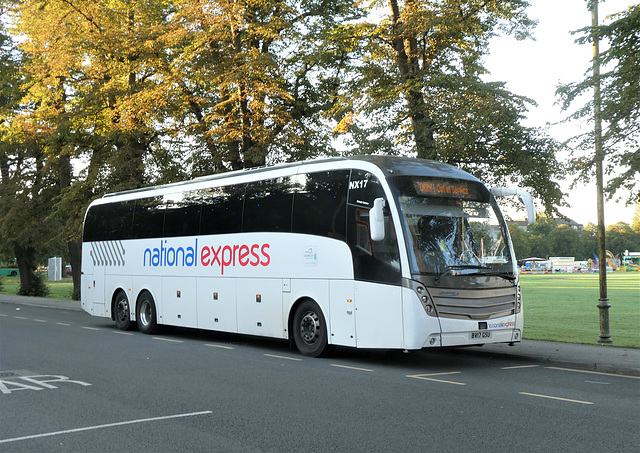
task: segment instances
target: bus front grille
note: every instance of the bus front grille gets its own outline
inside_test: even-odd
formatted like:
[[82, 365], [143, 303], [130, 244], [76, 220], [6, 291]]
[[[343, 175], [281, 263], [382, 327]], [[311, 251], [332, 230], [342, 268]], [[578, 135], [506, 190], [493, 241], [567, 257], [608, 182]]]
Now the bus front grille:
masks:
[[515, 313], [516, 291], [515, 287], [490, 289], [472, 290], [431, 289], [432, 298], [438, 315], [445, 318], [468, 319], [472, 320], [491, 319], [512, 315]]

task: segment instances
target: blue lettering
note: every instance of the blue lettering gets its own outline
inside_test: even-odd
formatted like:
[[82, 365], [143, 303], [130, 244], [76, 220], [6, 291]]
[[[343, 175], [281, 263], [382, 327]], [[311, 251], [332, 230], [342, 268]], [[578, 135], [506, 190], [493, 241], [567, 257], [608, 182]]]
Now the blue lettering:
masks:
[[148, 248], [146, 250], [145, 248], [143, 259], [143, 266], [146, 266], [147, 264], [147, 259], [146, 261], [147, 255], [147, 251], [149, 255], [149, 265], [151, 265], [152, 255], [151, 250], [152, 249]]
[[163, 266], [186, 266], [188, 267], [197, 266], [198, 240], [195, 238], [194, 246], [180, 247], [167, 247], [167, 240], [160, 240], [160, 248], [146, 248], [143, 253], [143, 266], [151, 266], [156, 267]]

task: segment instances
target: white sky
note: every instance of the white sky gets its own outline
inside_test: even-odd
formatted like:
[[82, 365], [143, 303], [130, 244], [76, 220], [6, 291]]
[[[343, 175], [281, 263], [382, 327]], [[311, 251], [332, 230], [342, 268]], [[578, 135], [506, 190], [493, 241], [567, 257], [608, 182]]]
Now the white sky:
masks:
[[[562, 112], [555, 96], [557, 83], [568, 83], [582, 80], [586, 71], [591, 69], [592, 48], [590, 44], [579, 45], [575, 43], [576, 36], [569, 33], [592, 24], [586, 0], [530, 0], [531, 6], [528, 10], [529, 17], [538, 21], [538, 25], [534, 31], [535, 40], [517, 41], [510, 37], [499, 37], [491, 43], [491, 54], [485, 58], [486, 67], [491, 73], [491, 80], [507, 82], [507, 88], [514, 93], [526, 96], [536, 101], [539, 107], [531, 107], [526, 126], [548, 127], [549, 135], [560, 141], [575, 135], [579, 129], [575, 126], [553, 124], [566, 117], [568, 112]], [[571, 207], [560, 210], [572, 219], [585, 225], [589, 222], [597, 223], [595, 176], [593, 183], [569, 191], [569, 181], [562, 184]], [[610, 225], [620, 221], [631, 223], [635, 206], [625, 206], [624, 202], [616, 203], [605, 200], [605, 224]], [[607, 15], [625, 10], [638, 2], [629, 0], [607, 0], [599, 5], [599, 24], [607, 23]], [[560, 154], [560, 160], [566, 159], [568, 154]], [[605, 48], [601, 42], [601, 51]], [[584, 127], [594, 127], [590, 124]]]

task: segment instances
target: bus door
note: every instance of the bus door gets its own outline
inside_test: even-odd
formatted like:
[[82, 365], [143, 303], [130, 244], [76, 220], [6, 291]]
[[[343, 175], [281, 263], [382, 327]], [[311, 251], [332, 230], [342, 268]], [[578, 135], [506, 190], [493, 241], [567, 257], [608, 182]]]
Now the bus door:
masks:
[[[354, 287], [354, 296], [357, 346], [366, 348], [389, 347], [403, 347], [402, 298], [400, 260], [395, 231], [383, 188], [376, 177], [367, 172], [354, 170], [351, 177], [347, 215], [347, 241], [352, 252], [355, 282]], [[385, 234], [382, 240], [372, 240], [369, 214], [375, 199], [383, 198], [387, 207], [383, 209]]]
[[331, 280], [329, 284], [330, 298], [331, 332], [331, 344], [356, 347], [356, 320], [355, 297], [355, 285], [353, 280]]

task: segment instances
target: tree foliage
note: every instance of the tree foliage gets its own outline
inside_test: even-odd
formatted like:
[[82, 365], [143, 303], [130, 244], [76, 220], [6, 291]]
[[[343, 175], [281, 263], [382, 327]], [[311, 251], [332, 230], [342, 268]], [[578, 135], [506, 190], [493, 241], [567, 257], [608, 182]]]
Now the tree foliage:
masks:
[[[629, 193], [627, 202], [634, 203], [640, 199], [640, 5], [634, 5], [627, 10], [613, 15], [610, 22], [594, 29], [590, 27], [577, 31], [583, 35], [576, 42], [583, 43], [589, 42], [593, 34], [608, 44], [608, 49], [601, 53], [602, 72], [600, 76], [601, 94], [601, 116], [605, 126], [603, 130], [603, 143], [608, 159], [606, 171], [611, 176], [605, 189], [611, 198], [622, 188]], [[569, 120], [589, 119], [593, 117], [594, 106], [593, 96], [582, 96], [591, 93], [595, 82], [592, 74], [589, 70], [582, 81], [559, 86], [557, 92], [561, 99], [565, 110], [569, 109], [577, 102], [588, 99], [586, 103], [570, 114]], [[588, 132], [571, 138], [566, 145], [574, 150], [573, 167], [581, 179], [588, 180], [592, 178], [594, 165], [594, 132]]]
[[347, 153], [391, 153], [431, 158], [460, 166], [493, 185], [515, 184], [531, 188], [551, 213], [563, 197], [555, 180], [563, 174], [555, 156], [557, 144], [541, 131], [520, 125], [531, 101], [508, 91], [503, 83], [485, 83], [482, 62], [490, 38], [498, 33], [508, 33], [526, 39], [534, 23], [526, 15], [526, 0], [420, 0], [360, 2], [337, 0], [13, 0], [7, 24], [19, 45], [2, 36], [2, 62], [0, 167], [2, 180], [0, 230], [7, 242], [23, 244], [29, 250], [64, 246], [74, 271], [74, 284], [79, 298], [81, 224], [88, 202], [105, 193], [259, 165]]

